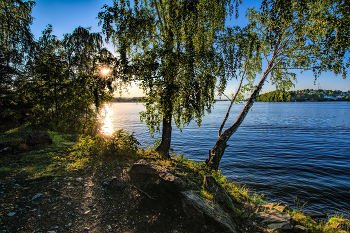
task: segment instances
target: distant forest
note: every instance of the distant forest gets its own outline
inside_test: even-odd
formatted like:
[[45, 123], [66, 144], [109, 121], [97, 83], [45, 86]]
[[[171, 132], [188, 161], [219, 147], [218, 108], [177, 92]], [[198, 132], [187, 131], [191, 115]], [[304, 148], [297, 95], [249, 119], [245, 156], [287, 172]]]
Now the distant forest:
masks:
[[261, 102], [288, 102], [295, 101], [299, 102], [310, 101], [350, 101], [350, 91], [346, 92], [343, 92], [339, 90], [322, 90], [304, 89], [306, 90], [289, 91], [277, 90], [262, 94], [257, 97], [256, 101]]

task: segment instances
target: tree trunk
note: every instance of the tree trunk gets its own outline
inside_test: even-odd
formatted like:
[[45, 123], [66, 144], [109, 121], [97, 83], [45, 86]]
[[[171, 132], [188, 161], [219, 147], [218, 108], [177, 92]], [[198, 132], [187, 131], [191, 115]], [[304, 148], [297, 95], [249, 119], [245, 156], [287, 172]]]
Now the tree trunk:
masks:
[[209, 151], [209, 157], [206, 161], [207, 167], [217, 170], [219, 166], [220, 161], [224, 153], [227, 146], [227, 142], [231, 136], [235, 133], [253, 105], [254, 102], [256, 98], [261, 90], [266, 79], [271, 70], [271, 65], [270, 63], [263, 75], [259, 83], [254, 90], [243, 109], [239, 116], [237, 118], [233, 125], [231, 126], [222, 133], [219, 137], [217, 141], [211, 151]]
[[162, 138], [161, 144], [156, 148], [156, 150], [160, 155], [162, 159], [170, 159], [169, 150], [170, 150], [171, 140], [172, 127], [171, 124], [172, 115], [171, 112], [168, 112], [163, 118]]

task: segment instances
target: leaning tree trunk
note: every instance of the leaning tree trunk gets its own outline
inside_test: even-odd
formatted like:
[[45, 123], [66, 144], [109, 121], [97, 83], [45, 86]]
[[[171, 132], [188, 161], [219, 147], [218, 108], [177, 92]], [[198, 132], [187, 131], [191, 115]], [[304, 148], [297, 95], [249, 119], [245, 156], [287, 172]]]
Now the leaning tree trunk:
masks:
[[231, 136], [235, 133], [243, 121], [246, 116], [253, 105], [254, 102], [262, 88], [267, 76], [270, 73], [272, 65], [270, 64], [269, 64], [261, 79], [259, 83], [254, 90], [243, 109], [239, 116], [237, 118], [233, 125], [231, 126], [222, 133], [219, 137], [213, 148], [209, 152], [209, 157], [206, 161], [207, 166], [208, 168], [217, 170], [219, 166], [220, 162], [221, 159], [224, 153], [227, 146], [227, 142]]
[[172, 115], [169, 111], [166, 116], [163, 117], [163, 121], [162, 138], [161, 144], [156, 148], [156, 150], [163, 159], [170, 159], [169, 150], [170, 150], [171, 140], [171, 136], [172, 128], [171, 123]]

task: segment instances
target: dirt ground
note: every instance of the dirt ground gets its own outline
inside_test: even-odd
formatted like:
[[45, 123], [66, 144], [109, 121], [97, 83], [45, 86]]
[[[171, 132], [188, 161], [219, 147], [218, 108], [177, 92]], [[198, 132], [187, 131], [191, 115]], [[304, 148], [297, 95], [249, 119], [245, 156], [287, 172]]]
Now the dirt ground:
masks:
[[126, 232], [222, 232], [219, 228], [194, 222], [186, 216], [181, 207], [181, 199], [167, 194], [162, 195], [162, 190], [156, 190], [145, 192], [139, 189], [128, 180], [128, 176], [122, 166], [112, 170], [102, 166], [96, 169], [76, 170], [63, 176], [53, 176], [29, 180], [22, 177], [1, 177], [0, 190], [1, 201], [0, 214], [0, 232]]

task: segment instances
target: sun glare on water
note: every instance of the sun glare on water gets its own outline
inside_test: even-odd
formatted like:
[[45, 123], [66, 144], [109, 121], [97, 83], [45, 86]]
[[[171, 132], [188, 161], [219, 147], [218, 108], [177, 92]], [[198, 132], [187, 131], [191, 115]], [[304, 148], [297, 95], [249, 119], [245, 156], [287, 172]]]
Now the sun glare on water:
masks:
[[104, 105], [101, 111], [101, 120], [102, 120], [101, 124], [102, 124], [100, 132], [105, 135], [112, 135], [113, 131], [113, 124], [111, 118], [113, 114], [113, 110], [111, 108], [109, 104], [104, 104]]

